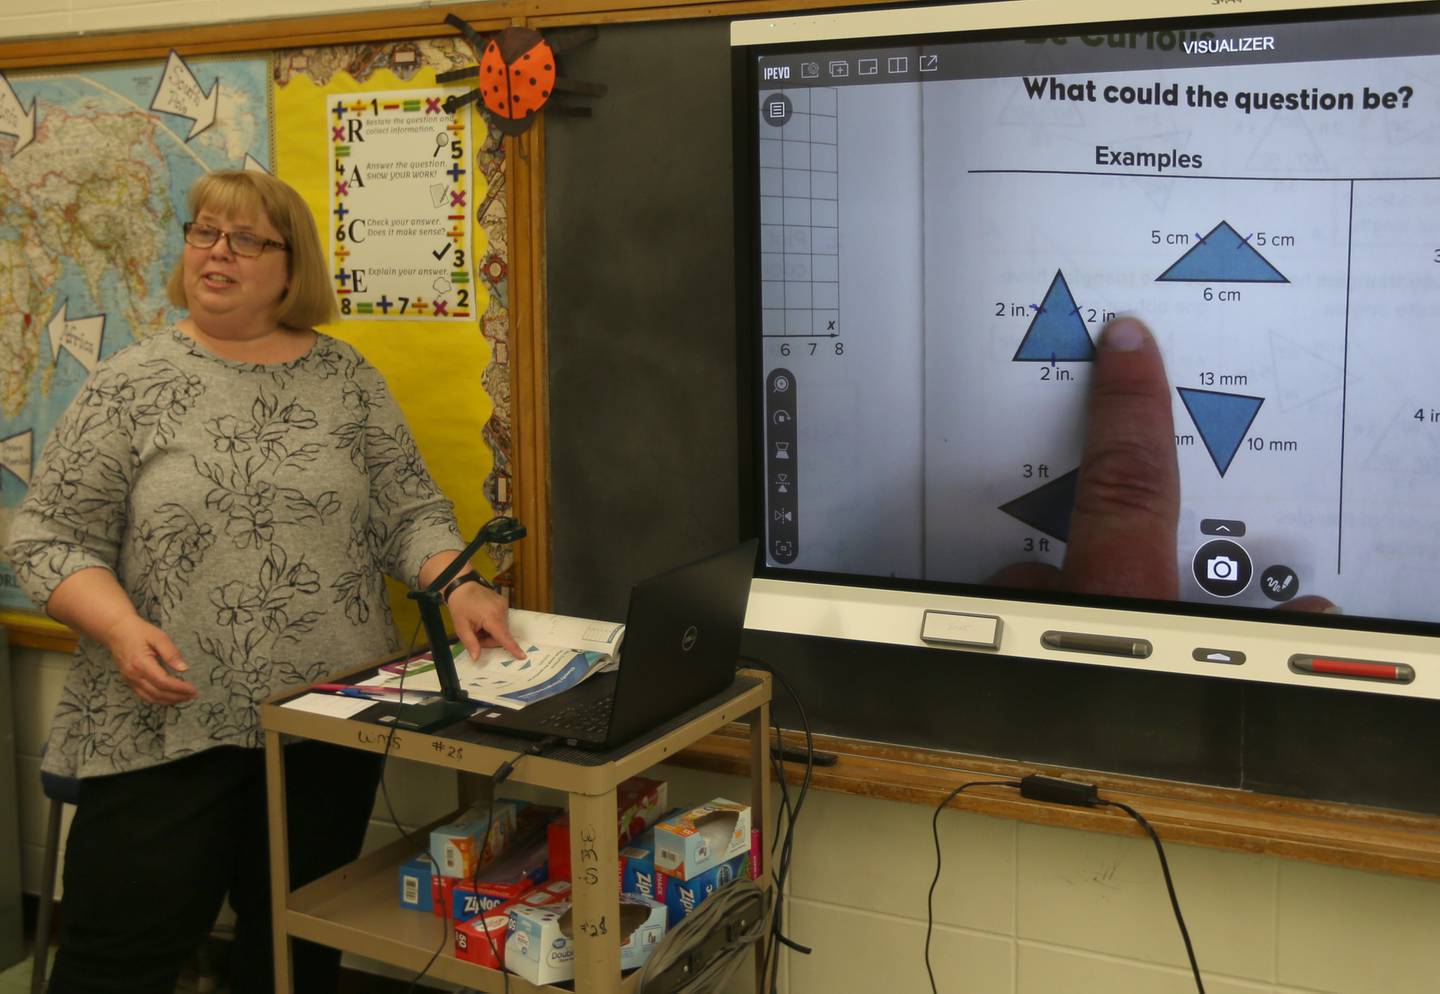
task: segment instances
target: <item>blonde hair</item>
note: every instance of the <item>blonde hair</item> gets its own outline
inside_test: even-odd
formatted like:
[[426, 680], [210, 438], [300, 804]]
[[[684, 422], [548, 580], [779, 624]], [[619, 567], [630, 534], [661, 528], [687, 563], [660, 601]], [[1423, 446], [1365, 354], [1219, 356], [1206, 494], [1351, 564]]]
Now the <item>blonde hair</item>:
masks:
[[[287, 244], [287, 286], [275, 318], [281, 326], [300, 330], [335, 321], [338, 316], [327, 264], [313, 217], [302, 198], [291, 186], [266, 173], [255, 171], [220, 171], [204, 175], [191, 186], [187, 199], [191, 220], [205, 209], [233, 217], [254, 217], [263, 213]], [[167, 283], [168, 298], [176, 307], [189, 307], [183, 288], [183, 256], [176, 264]]]

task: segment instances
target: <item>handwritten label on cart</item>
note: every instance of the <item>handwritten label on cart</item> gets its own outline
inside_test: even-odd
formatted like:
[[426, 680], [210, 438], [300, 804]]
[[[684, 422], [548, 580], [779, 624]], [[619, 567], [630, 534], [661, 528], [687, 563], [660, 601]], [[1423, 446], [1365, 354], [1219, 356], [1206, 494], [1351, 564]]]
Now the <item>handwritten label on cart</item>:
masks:
[[441, 739], [433, 739], [431, 744], [432, 750], [442, 755], [446, 758], [459, 761], [463, 760], [464, 752], [463, 746], [458, 745], [453, 742]]
[[402, 737], [388, 730], [371, 730], [361, 726], [357, 731], [357, 739], [361, 745], [370, 746], [376, 745], [387, 746], [392, 749], [400, 749], [402, 745]]
[[327, 149], [332, 168], [330, 191], [330, 248], [334, 286], [343, 319], [474, 321], [472, 301], [471, 221], [474, 193], [469, 105], [447, 114], [443, 103], [451, 91], [442, 88], [342, 94], [331, 98], [327, 120]]

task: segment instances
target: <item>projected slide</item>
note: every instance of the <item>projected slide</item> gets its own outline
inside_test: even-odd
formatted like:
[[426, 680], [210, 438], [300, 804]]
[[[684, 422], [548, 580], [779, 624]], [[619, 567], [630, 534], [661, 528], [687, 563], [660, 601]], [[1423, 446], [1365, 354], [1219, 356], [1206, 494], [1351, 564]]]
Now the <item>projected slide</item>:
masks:
[[[1212, 537], [1206, 521], [1241, 526], [1255, 577], [1277, 563], [1294, 570], [1301, 591], [1327, 596], [1350, 613], [1440, 620], [1431, 580], [1440, 579], [1440, 356], [1432, 333], [1440, 292], [1440, 81], [1440, 55], [1207, 66], [1202, 60], [1107, 72], [1138, 54], [1094, 52], [1088, 73], [1024, 76], [1017, 67], [1047, 64], [1019, 41], [1008, 50], [1017, 74], [967, 78], [841, 79], [807, 101], [798, 85], [761, 94], [786, 120], [761, 124], [762, 187], [776, 194], [761, 213], [775, 222], [768, 235], [764, 368], [789, 370], [806, 398], [786, 427], [807, 465], [802, 491], [785, 493], [795, 568], [979, 583], [1016, 561], [1062, 562], [1084, 436], [1085, 404], [1102, 326], [1117, 314], [1139, 315], [1152, 327], [1167, 363], [1182, 503], [1176, 555], [1186, 565]], [[1204, 601], [1215, 593], [1185, 567], [1181, 596]], [[1271, 607], [1257, 581], [1226, 602]], [[1407, 575], [1418, 581], [1402, 588], [1383, 578]]]

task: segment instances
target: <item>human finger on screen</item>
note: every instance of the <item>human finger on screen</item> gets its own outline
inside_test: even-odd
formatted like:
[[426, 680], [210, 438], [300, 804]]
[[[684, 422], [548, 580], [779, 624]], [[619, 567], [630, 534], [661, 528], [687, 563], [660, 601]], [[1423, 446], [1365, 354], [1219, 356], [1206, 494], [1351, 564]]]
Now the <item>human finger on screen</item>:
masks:
[[1173, 439], [1173, 421], [1167, 376], [1159, 349], [1147, 328], [1134, 318], [1120, 318], [1107, 324], [1101, 333], [1088, 394], [1084, 445], [1062, 567], [1035, 562], [1011, 564], [992, 576], [991, 583], [1034, 590], [1057, 589], [1075, 592], [1163, 599], [1178, 598], [1176, 543], [1180, 486]]
[[1173, 435], [1172, 401], [1163, 358], [1149, 329], [1135, 318], [1122, 317], [1109, 322], [1101, 332], [1090, 383], [1084, 443], [1065, 557], [1058, 586], [1076, 592], [1175, 600], [1179, 595], [1176, 537], [1180, 502], [1180, 480]]

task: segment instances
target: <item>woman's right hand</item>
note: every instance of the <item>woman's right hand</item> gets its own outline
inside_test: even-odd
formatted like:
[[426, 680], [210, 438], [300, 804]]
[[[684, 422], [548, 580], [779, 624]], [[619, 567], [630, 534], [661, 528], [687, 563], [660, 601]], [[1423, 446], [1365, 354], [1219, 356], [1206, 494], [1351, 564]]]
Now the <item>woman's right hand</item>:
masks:
[[135, 616], [116, 623], [104, 641], [123, 680], [140, 700], [159, 705], [178, 705], [194, 699], [199, 693], [192, 684], [172, 674], [185, 672], [188, 668], [175, 644], [163, 630], [139, 617]]

